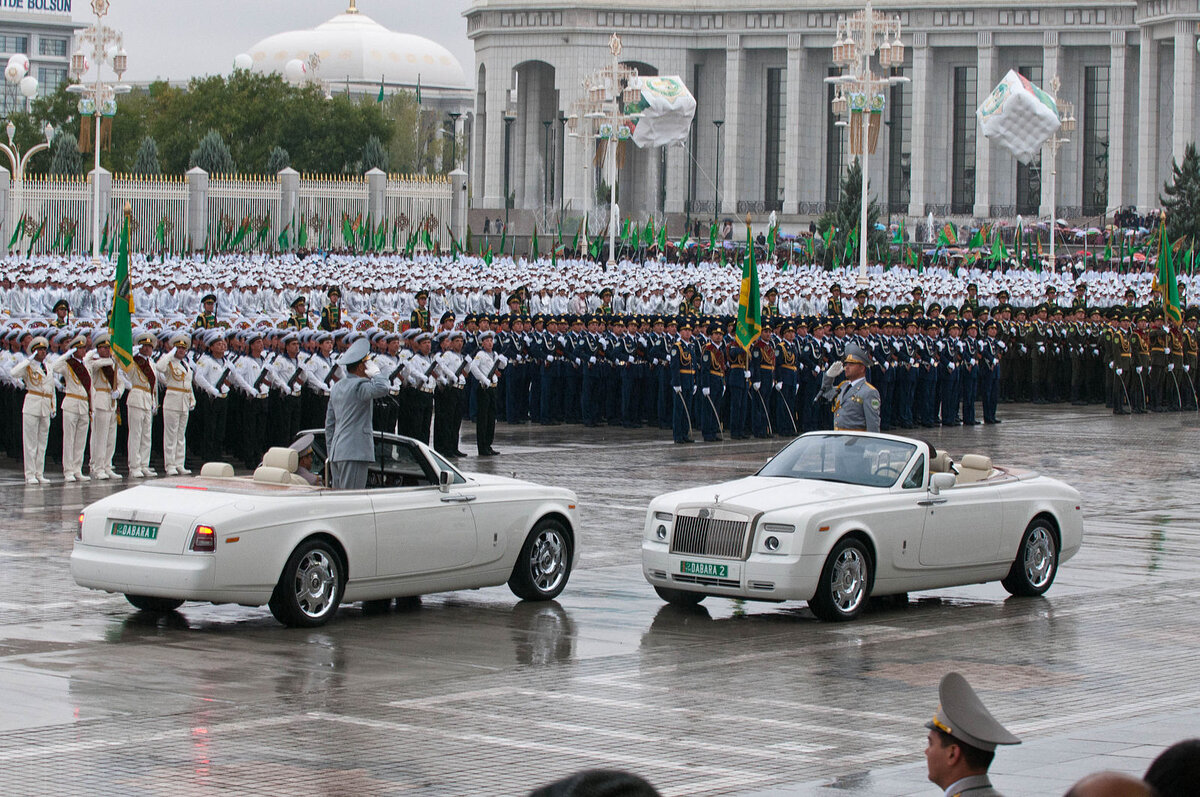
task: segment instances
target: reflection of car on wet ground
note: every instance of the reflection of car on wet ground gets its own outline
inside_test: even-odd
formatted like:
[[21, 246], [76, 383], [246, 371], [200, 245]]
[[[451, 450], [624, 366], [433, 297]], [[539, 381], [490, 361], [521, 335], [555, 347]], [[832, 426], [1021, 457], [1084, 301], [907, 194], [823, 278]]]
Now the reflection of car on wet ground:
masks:
[[858, 616], [869, 597], [999, 580], [1012, 595], [1041, 595], [1051, 586], [1059, 565], [1077, 552], [1083, 538], [1080, 494], [1068, 485], [1034, 472], [996, 466], [984, 455], [965, 455], [958, 463], [919, 440], [890, 435], [850, 432], [819, 432], [800, 436], [751, 477], [669, 493], [654, 499], [648, 509], [642, 544], [643, 573], [664, 601], [695, 604], [708, 595], [772, 601], [805, 600], [821, 620], [844, 620]]
[[[287, 625], [314, 626], [328, 621], [341, 602], [369, 601], [506, 584], [520, 599], [547, 600], [561, 593], [578, 558], [576, 495], [570, 491], [499, 476], [464, 473], [416, 440], [376, 433], [376, 460], [365, 491], [337, 491], [311, 486], [298, 476], [296, 451], [272, 448], [252, 477], [234, 477], [228, 465], [208, 464], [198, 477], [161, 480], [116, 493], [85, 508], [71, 558], [72, 575], [80, 586], [122, 593], [140, 610], [168, 611], [189, 600], [269, 606], [276, 618]], [[317, 430], [313, 461], [324, 461], [323, 433]]]

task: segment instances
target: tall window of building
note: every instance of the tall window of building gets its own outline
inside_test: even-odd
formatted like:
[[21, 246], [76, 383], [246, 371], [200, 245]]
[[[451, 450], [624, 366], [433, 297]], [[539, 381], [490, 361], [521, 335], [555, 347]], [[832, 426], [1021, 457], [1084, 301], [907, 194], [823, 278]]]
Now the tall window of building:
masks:
[[59, 85], [67, 80], [68, 69], [55, 67], [38, 67], [38, 96], [47, 96], [52, 94], [58, 89]]
[[766, 85], [765, 164], [764, 197], [766, 210], [782, 210], [784, 188], [782, 176], [786, 167], [784, 162], [785, 148], [784, 138], [786, 77], [783, 68], [768, 68]]
[[7, 54], [29, 54], [29, 39], [27, 35], [16, 34], [12, 33], [0, 33], [0, 52]]
[[[689, 142], [688, 146], [690, 154], [688, 169], [688, 191], [686, 212], [691, 213], [694, 209], [698, 188], [697, 182], [698, 178], [698, 167], [699, 125], [694, 119], [689, 134]], [[690, 87], [698, 105], [701, 88], [702, 64], [693, 64], [692, 82]]]
[[977, 68], [968, 66], [954, 68], [953, 109], [952, 132], [951, 211], [958, 214], [971, 213], [974, 205], [975, 185], [976, 120], [975, 113], [977, 97]]
[[[1017, 161], [1016, 204], [1017, 213], [1023, 215], [1038, 215], [1041, 201], [1041, 158], [1039, 153], [1029, 165]], [[1043, 71], [1041, 66], [1026, 66], [1018, 68], [1019, 73], [1036, 85], [1041, 86], [1043, 77]]]
[[[890, 213], [906, 212], [910, 200], [912, 143], [911, 138], [911, 84], [902, 83], [890, 87], [886, 117], [888, 128], [888, 204]], [[891, 69], [892, 76], [905, 76], [908, 72], [903, 66]]]
[[1108, 195], [1109, 107], [1109, 67], [1105, 66], [1085, 67], [1084, 82], [1083, 135], [1083, 178], [1082, 211], [1085, 216], [1101, 215], [1106, 212]]
[[66, 38], [56, 37], [46, 37], [44, 36], [39, 38], [39, 54], [45, 56], [65, 57], [67, 54], [67, 48], [68, 42]]
[[[837, 126], [838, 118], [832, 109], [832, 103], [835, 93], [833, 84], [828, 84], [827, 89], [826, 111], [827, 117], [826, 142], [826, 183], [825, 198], [827, 203], [836, 204], [839, 198], [841, 181], [843, 174], [843, 135], [844, 127]], [[831, 76], [838, 76], [842, 71], [837, 67], [830, 67], [827, 73]]]

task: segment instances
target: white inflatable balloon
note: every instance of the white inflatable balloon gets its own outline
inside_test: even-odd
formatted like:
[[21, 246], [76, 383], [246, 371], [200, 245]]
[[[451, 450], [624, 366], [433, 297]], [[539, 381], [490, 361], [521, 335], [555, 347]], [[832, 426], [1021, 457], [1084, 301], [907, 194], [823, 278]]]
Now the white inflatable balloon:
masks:
[[37, 79], [31, 76], [27, 76], [20, 81], [19, 90], [24, 97], [31, 99], [37, 94], [38, 88], [38, 83]]
[[23, 74], [17, 65], [11, 63], [6, 66], [4, 73], [5, 78], [9, 83], [14, 85], [18, 83], [23, 76]]
[[1017, 72], [1010, 70], [976, 111], [982, 132], [1008, 150], [1023, 163], [1028, 164], [1038, 155], [1044, 143], [1062, 126], [1055, 100]]
[[298, 59], [292, 59], [285, 64], [284, 71], [286, 78], [293, 82], [298, 82], [302, 80], [307, 73], [307, 65], [302, 61]]
[[23, 76], [29, 72], [29, 62], [27, 57], [22, 54], [15, 54], [8, 60], [8, 65], [15, 65], [20, 71]]
[[249, 70], [253, 65], [253, 58], [248, 54], [242, 53], [235, 56], [233, 64], [234, 68], [238, 70]]

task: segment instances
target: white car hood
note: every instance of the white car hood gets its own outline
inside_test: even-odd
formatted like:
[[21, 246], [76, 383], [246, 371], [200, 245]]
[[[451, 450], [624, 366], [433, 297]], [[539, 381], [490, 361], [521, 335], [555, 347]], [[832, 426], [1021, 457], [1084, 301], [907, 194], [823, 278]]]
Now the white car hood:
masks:
[[750, 508], [764, 512], [792, 507], [813, 505], [826, 502], [847, 501], [884, 492], [881, 488], [831, 482], [779, 477], [752, 476], [741, 479], [668, 493], [657, 498], [654, 503], [655, 507], [704, 504], [713, 505], [717, 496], [720, 503]]

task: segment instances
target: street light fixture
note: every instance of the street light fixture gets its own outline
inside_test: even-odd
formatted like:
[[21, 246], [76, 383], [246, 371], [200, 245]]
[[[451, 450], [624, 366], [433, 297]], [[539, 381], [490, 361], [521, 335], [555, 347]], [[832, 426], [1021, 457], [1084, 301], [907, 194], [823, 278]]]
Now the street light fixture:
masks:
[[[95, 81], [89, 84], [78, 83], [67, 87], [68, 92], [82, 95], [78, 107], [81, 116], [93, 116], [95, 126], [92, 221], [92, 257], [97, 263], [100, 259], [100, 198], [99, 183], [101, 118], [116, 114], [116, 95], [130, 92], [130, 86], [117, 83], [106, 82], [103, 77], [103, 67], [107, 62], [120, 81], [129, 63], [123, 44], [123, 35], [118, 31], [105, 25], [102, 19], [107, 15], [110, 4], [109, 0], [92, 0], [91, 5], [97, 21], [77, 34], [80, 47], [72, 56], [70, 62], [70, 75], [81, 80], [91, 65], [95, 70]], [[85, 47], [90, 47], [90, 62]]]
[[838, 121], [837, 126], [850, 126], [851, 154], [861, 154], [859, 271], [856, 282], [861, 286], [867, 285], [867, 247], [868, 173], [869, 155], [877, 142], [884, 101], [883, 89], [909, 80], [902, 76], [877, 77], [871, 70], [871, 58], [877, 54], [880, 66], [886, 69], [904, 64], [905, 47], [900, 38], [901, 29], [900, 18], [875, 12], [868, 1], [864, 10], [838, 20], [833, 55], [834, 63], [845, 70], [843, 74], [825, 79], [836, 87], [831, 109], [839, 116], [849, 113], [850, 122]]
[[544, 136], [543, 180], [543, 209], [549, 208], [550, 203], [550, 139], [549, 132], [553, 122], [552, 120], [543, 120]]
[[48, 122], [43, 129], [45, 140], [36, 144], [23, 154], [19, 154], [14, 139], [16, 128], [15, 124], [10, 120], [6, 125], [8, 145], [0, 143], [0, 148], [9, 158], [15, 183], [23, 182], [23, 175], [28, 162], [33, 155], [50, 147], [54, 136], [54, 129]]
[[448, 116], [451, 120], [451, 172], [457, 168], [456, 152], [457, 130], [457, 121], [462, 116], [462, 112], [448, 112]]
[[719, 215], [719, 194], [720, 172], [720, 146], [721, 128], [724, 123], [722, 119], [712, 120], [716, 130], [714, 153], [715, 174], [714, 187], [714, 212], [713, 223], [717, 224]]
[[1051, 96], [1054, 100], [1061, 123], [1060, 127], [1044, 145], [1049, 147], [1051, 155], [1050, 212], [1050, 267], [1052, 271], [1057, 269], [1056, 251], [1057, 197], [1056, 177], [1058, 153], [1061, 146], [1069, 142], [1069, 134], [1076, 129], [1076, 121], [1073, 103], [1058, 100], [1058, 93], [1061, 87], [1061, 81], [1056, 74], [1049, 83]]
[[510, 184], [511, 126], [515, 119], [515, 115], [510, 108], [507, 108], [503, 119], [505, 127], [504, 152], [504, 195], [503, 199], [505, 212], [504, 223], [504, 230], [506, 234], [509, 226], [510, 193]]
[[[560, 133], [557, 144], [562, 150], [561, 158], [565, 172], [566, 163], [565, 154], [565, 144], [566, 126], [568, 122], [568, 118], [560, 111], [558, 119], [560, 127]], [[564, 213], [565, 185], [565, 174], [557, 175], [562, 184], [562, 188], [558, 191], [559, 201], [559, 221], [561, 225]]]

